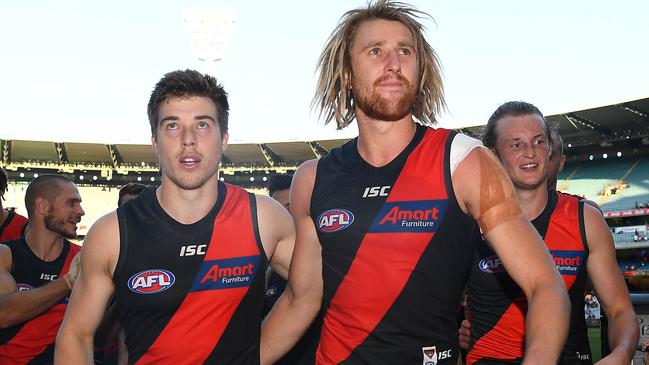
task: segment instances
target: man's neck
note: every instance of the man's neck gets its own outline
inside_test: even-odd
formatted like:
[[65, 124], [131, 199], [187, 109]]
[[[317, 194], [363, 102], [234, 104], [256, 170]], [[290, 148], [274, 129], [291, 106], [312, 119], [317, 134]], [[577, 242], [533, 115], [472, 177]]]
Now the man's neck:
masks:
[[0, 226], [5, 223], [5, 221], [8, 217], [9, 216], [9, 212], [7, 209], [3, 209], [1, 204], [0, 207]]
[[25, 240], [33, 253], [39, 258], [44, 261], [53, 261], [60, 256], [63, 246], [63, 237], [59, 234], [49, 230], [42, 224], [34, 224], [25, 235]]
[[201, 187], [193, 190], [186, 190], [179, 187], [163, 176], [162, 183], [156, 190], [156, 196], [161, 206], [165, 212], [175, 220], [183, 224], [191, 224], [196, 222], [206, 216], [213, 207], [216, 202], [218, 195], [218, 179], [216, 178], [210, 180]]
[[359, 129], [358, 146], [358, 152], [364, 160], [373, 166], [378, 167], [384, 166], [390, 162], [400, 154], [411, 141], [416, 131], [416, 126], [410, 114], [398, 121], [378, 121], [359, 114], [357, 110], [357, 121]]
[[515, 188], [517, 197], [518, 197], [522, 209], [530, 221], [536, 219], [544, 210], [548, 202], [548, 194], [547, 185], [544, 183], [534, 189], [524, 189], [517, 187]]

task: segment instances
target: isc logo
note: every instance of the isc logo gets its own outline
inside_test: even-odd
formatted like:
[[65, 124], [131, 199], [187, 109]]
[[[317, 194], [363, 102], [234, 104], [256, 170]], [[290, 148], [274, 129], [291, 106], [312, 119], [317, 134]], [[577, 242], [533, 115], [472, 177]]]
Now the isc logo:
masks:
[[134, 275], [129, 279], [128, 284], [129, 289], [138, 294], [152, 294], [164, 291], [170, 288], [175, 283], [175, 276], [170, 271], [159, 269], [152, 269], [143, 271]]
[[480, 270], [486, 273], [497, 273], [504, 272], [505, 268], [500, 259], [496, 255], [492, 255], [482, 259], [479, 263]]
[[339, 231], [348, 227], [352, 224], [354, 220], [354, 216], [350, 211], [342, 209], [331, 209], [324, 212], [318, 217], [317, 222], [318, 228], [321, 232], [325, 233], [329, 233]]
[[207, 246], [206, 244], [202, 244], [198, 245], [185, 245], [181, 247], [180, 255], [178, 256], [188, 256], [201, 255], [205, 255], [206, 251], [205, 250]]
[[41, 280], [45, 280], [52, 281], [57, 280], [55, 279], [59, 276], [56, 274], [50, 274], [42, 273], [40, 277]]
[[390, 186], [372, 186], [374, 187], [369, 187], [365, 188], [363, 195], [363, 198], [368, 198], [380, 196], [384, 196], [382, 197], [388, 196]]

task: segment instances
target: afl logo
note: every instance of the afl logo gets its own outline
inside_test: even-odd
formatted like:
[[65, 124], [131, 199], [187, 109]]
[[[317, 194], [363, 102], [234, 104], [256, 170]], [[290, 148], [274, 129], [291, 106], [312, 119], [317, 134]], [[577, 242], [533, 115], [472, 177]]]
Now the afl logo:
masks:
[[504, 272], [505, 269], [500, 259], [496, 255], [492, 255], [482, 259], [479, 263], [480, 270], [486, 273], [497, 273]]
[[344, 229], [348, 227], [352, 224], [354, 220], [354, 216], [350, 211], [343, 209], [331, 209], [324, 212], [318, 217], [317, 223], [319, 231], [325, 233], [330, 233], [339, 231]]
[[143, 271], [132, 276], [128, 281], [128, 288], [132, 291], [139, 294], [152, 294], [164, 291], [170, 288], [175, 283], [175, 277], [173, 273], [169, 271], [160, 269], [152, 269]]
[[16, 284], [17, 290], [18, 292], [26, 290], [34, 289], [33, 288], [31, 285], [24, 283], [18, 283]]

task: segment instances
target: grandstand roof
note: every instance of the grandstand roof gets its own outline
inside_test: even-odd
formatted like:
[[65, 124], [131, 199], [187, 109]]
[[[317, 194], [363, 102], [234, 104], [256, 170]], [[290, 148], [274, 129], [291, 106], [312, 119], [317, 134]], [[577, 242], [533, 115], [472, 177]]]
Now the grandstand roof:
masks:
[[[594, 146], [605, 147], [615, 142], [646, 138], [649, 134], [649, 98], [594, 108], [547, 116], [546, 119], [559, 127], [559, 131], [566, 145], [570, 144], [574, 147], [587, 146]], [[462, 129], [467, 133], [475, 136], [481, 133], [483, 126]], [[645, 143], [649, 144], [649, 138]]]
[[[70, 173], [79, 170], [102, 170], [106, 174], [112, 174], [113, 170], [124, 174], [131, 171], [157, 171], [157, 159], [150, 145], [78, 143], [49, 141], [0, 140], [0, 145], [2, 152], [0, 165], [12, 171], [22, 168], [37, 168], [54, 169]], [[627, 142], [632, 140], [643, 145], [649, 145], [649, 98], [589, 109], [548, 116], [547, 119], [558, 125], [565, 144], [573, 147], [586, 146], [604, 147], [615, 142]], [[251, 143], [229, 144], [223, 163], [224, 173], [231, 174], [238, 171], [269, 170], [281, 172], [295, 168], [303, 161], [321, 156], [331, 149], [344, 143], [348, 139], [328, 140], [255, 144]], [[477, 136], [484, 127], [479, 126], [461, 129], [466, 133]]]

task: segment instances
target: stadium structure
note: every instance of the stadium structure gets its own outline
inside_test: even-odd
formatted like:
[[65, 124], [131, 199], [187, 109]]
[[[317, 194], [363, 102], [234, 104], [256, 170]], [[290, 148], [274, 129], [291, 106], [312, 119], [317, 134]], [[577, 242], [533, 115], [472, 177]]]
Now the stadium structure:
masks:
[[[599, 204], [613, 235], [619, 266], [632, 293], [649, 293], [649, 98], [565, 113], [545, 117], [557, 127], [564, 140], [564, 153], [567, 157], [564, 169], [560, 174], [557, 186], [559, 190], [583, 196]], [[81, 143], [54, 141], [0, 140], [0, 164], [8, 173], [10, 184], [4, 205], [24, 213], [24, 192], [29, 181], [40, 174], [57, 173], [66, 175], [78, 185], [86, 214], [82, 220], [79, 231], [81, 239], [95, 220], [116, 207], [118, 188], [128, 182], [139, 182], [157, 186], [160, 177], [157, 157], [150, 145]], [[277, 173], [292, 173], [304, 161], [324, 156], [332, 149], [345, 143], [348, 139], [274, 143], [230, 143], [221, 163], [221, 180], [263, 194], [269, 175]], [[642, 337], [649, 337], [649, 299], [635, 303]], [[476, 137], [482, 133], [484, 125], [459, 129], [463, 133]], [[608, 342], [602, 337], [602, 344]]]

